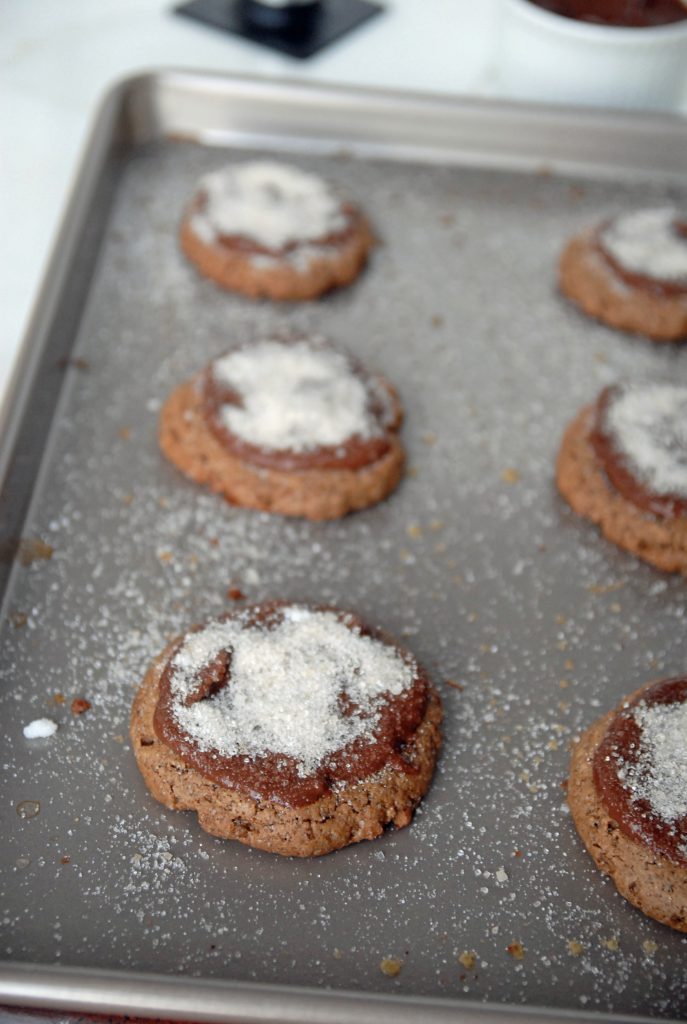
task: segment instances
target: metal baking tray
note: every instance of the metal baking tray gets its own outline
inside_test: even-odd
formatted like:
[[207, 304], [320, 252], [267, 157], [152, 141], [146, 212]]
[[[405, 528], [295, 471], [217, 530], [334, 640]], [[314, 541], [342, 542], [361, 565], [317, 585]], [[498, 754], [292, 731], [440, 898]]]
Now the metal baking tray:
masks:
[[[97, 119], [2, 420], [2, 641], [0, 709], [4, 759], [0, 869], [3, 877], [0, 1002], [224, 1021], [497, 1021], [504, 1018], [644, 1020], [687, 1014], [687, 939], [635, 912], [596, 870], [570, 824], [563, 787], [572, 737], [603, 711], [647, 680], [685, 671], [685, 581], [660, 574], [607, 544], [589, 524], [576, 519], [554, 493], [552, 467], [563, 426], [607, 382], [630, 374], [685, 377], [687, 351], [617, 334], [580, 316], [555, 291], [555, 261], [565, 239], [583, 225], [632, 205], [687, 201], [687, 127], [680, 118], [580, 112], [161, 71], [126, 81], [112, 92]], [[136, 770], [127, 735], [129, 703], [146, 666], [170, 635], [225, 608], [233, 585], [255, 600], [279, 597], [340, 604], [404, 638], [441, 685], [446, 709], [445, 745], [433, 786], [411, 827], [317, 860], [284, 859], [206, 836], [192, 814], [168, 813], [149, 796]], [[405, 402], [409, 475], [388, 502], [338, 522], [311, 524], [235, 509], [185, 481], [157, 452], [155, 418], [171, 388], [226, 347], [283, 327], [323, 332], [393, 379]], [[361, 281], [318, 302], [284, 306], [230, 296], [201, 279], [180, 255], [175, 239], [180, 213], [198, 175], [233, 159], [276, 152], [331, 179], [369, 213], [380, 242]], [[52, 739], [26, 742], [21, 726], [44, 715], [60, 723]], [[403, 962], [394, 979], [379, 971], [386, 956]], [[93, 703], [80, 718], [69, 713], [75, 695]], [[457, 958], [474, 950], [474, 968]]]

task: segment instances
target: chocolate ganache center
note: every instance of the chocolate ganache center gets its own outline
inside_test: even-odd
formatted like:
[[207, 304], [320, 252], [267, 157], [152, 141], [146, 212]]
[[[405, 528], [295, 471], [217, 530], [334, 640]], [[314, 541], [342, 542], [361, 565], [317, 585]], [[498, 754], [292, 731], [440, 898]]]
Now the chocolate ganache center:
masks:
[[272, 603], [242, 609], [189, 632], [177, 642], [162, 672], [154, 721], [155, 734], [188, 765], [219, 785], [291, 807], [308, 805], [336, 788], [355, 784], [389, 767], [412, 775], [417, 769], [404, 752], [424, 718], [431, 688], [427, 676], [412, 656], [380, 633], [367, 627], [357, 616], [334, 609]]
[[674, 678], [656, 683], [622, 708], [611, 721], [593, 757], [594, 784], [599, 798], [624, 835], [647, 846], [673, 863], [687, 866], [687, 678]]

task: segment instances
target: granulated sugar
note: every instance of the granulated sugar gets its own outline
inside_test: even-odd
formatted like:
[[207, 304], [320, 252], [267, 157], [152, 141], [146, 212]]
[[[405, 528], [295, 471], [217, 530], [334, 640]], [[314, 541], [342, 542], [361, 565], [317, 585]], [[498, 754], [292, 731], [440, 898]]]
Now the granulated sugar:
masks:
[[669, 384], [644, 384], [624, 387], [614, 394], [606, 414], [606, 427], [637, 477], [657, 495], [675, 495], [687, 498], [687, 387]]
[[200, 191], [205, 200], [204, 205], [192, 215], [192, 229], [204, 242], [212, 242], [219, 236], [245, 237], [269, 249], [278, 250], [292, 242], [306, 242], [321, 239], [346, 227], [347, 218], [342, 209], [341, 201], [323, 179], [292, 166], [274, 161], [256, 161], [247, 163], [232, 164], [200, 179]]
[[272, 450], [308, 451], [320, 446], [337, 446], [354, 437], [365, 439], [380, 435], [380, 426], [371, 409], [371, 390], [354, 370], [349, 360], [344, 354], [305, 340], [287, 344], [265, 340], [227, 354], [213, 363], [213, 375], [218, 382], [230, 387], [241, 396], [241, 405], [226, 404], [221, 407], [220, 420], [231, 432], [250, 444]]
[[675, 208], [665, 208], [633, 211], [615, 218], [601, 233], [602, 244], [609, 254], [627, 271], [659, 280], [679, 282], [687, 280], [687, 238], [676, 230], [675, 225], [678, 215]]
[[641, 729], [640, 754], [636, 762], [623, 767], [619, 774], [631, 792], [633, 800], [646, 800], [656, 815], [666, 823], [674, 823], [687, 817], [687, 703], [667, 705], [662, 704], [649, 706], [640, 703], [633, 711], [633, 718]]
[[[377, 724], [379, 703], [390, 695], [398, 695], [414, 681], [414, 671], [394, 649], [342, 623], [334, 613], [292, 606], [285, 608], [283, 621], [269, 628], [245, 625], [240, 618], [213, 624], [189, 637], [172, 660], [171, 688], [175, 699], [173, 713], [181, 726], [203, 750], [217, 750], [224, 756], [260, 757], [272, 752], [295, 758], [301, 776], [311, 775], [327, 756], [362, 736], [371, 736]], [[230, 685], [210, 699], [186, 705], [187, 696], [197, 685], [197, 675], [225, 649], [231, 652]], [[355, 707], [353, 714], [344, 714], [338, 702], [344, 692]]]

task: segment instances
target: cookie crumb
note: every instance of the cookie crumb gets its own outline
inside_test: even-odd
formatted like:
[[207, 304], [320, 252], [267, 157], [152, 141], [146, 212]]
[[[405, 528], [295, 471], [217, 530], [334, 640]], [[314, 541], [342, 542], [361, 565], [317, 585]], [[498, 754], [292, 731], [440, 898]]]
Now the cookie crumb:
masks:
[[64, 705], [66, 701], [64, 694], [60, 692], [56, 692], [53, 697], [54, 703], [58, 705]]
[[475, 968], [477, 960], [477, 954], [473, 951], [463, 951], [457, 958], [460, 964], [467, 970], [471, 971]]
[[400, 972], [402, 967], [402, 963], [400, 960], [392, 958], [385, 958], [381, 960], [379, 967], [381, 972], [388, 977], [396, 977]]
[[459, 691], [460, 692], [464, 691], [465, 688], [463, 684], [451, 679], [445, 679], [444, 681], [446, 685]]
[[569, 953], [575, 957], [579, 957], [584, 951], [584, 947], [579, 941], [575, 940], [569, 940], [567, 944]]
[[71, 704], [71, 711], [73, 715], [77, 716], [82, 714], [89, 710], [92, 706], [90, 702], [84, 698], [74, 698]]
[[427, 445], [433, 445], [437, 443], [438, 438], [436, 434], [432, 432], [428, 432], [420, 436], [423, 443]]
[[645, 953], [650, 956], [656, 953], [658, 949], [658, 945], [655, 941], [651, 940], [646, 940], [642, 943], [642, 947]]
[[616, 936], [609, 937], [611, 938], [601, 940], [603, 946], [608, 950], [614, 952], [618, 951], [620, 949], [620, 945], [619, 940]]
[[521, 942], [515, 940], [506, 947], [508, 953], [516, 960], [524, 960], [525, 949]]
[[67, 865], [71, 863], [71, 857], [66, 855], [61, 857], [60, 862], [63, 865]]
[[509, 484], [513, 484], [519, 481], [520, 477], [519, 471], [513, 467], [507, 467], [502, 471], [501, 476], [502, 481]]
[[8, 620], [13, 627], [17, 629], [25, 627], [28, 622], [28, 614], [20, 611], [11, 613], [8, 617]]
[[129, 440], [131, 437], [131, 429], [127, 427], [122, 427], [118, 432], [119, 438], [123, 440]]
[[339, 948], [335, 947], [332, 954], [334, 958], [338, 960], [342, 959], [343, 955], [342, 951]]
[[233, 601], [237, 601], [244, 600], [246, 596], [240, 588], [236, 586], [232, 586], [227, 590], [226, 594], [227, 598]]
[[39, 538], [22, 538], [19, 543], [17, 556], [21, 567], [30, 567], [34, 562], [44, 560], [50, 560], [54, 552], [54, 548]]

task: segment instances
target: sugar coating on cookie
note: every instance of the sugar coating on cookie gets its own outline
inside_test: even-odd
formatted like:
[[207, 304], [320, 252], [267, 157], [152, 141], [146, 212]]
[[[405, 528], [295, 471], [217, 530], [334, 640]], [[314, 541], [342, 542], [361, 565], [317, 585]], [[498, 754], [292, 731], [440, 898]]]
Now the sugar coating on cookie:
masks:
[[[250, 444], [264, 449], [303, 452], [326, 446], [342, 445], [352, 437], [367, 439], [380, 436], [394, 417], [388, 393], [375, 385], [373, 380], [363, 378], [346, 355], [322, 344], [319, 340], [300, 340], [288, 345], [276, 340], [265, 340], [229, 353], [215, 360], [210, 371], [215, 382], [240, 396], [240, 402], [224, 402], [218, 409], [219, 420], [232, 434]], [[371, 399], [382, 403], [382, 416], [376, 414]]]
[[213, 834], [286, 855], [321, 855], [351, 843], [378, 837], [389, 823], [404, 828], [431, 781], [441, 740], [442, 701], [414, 656], [348, 611], [290, 603], [274, 602], [250, 606], [193, 629], [168, 645], [146, 672], [132, 707], [131, 735], [138, 766], [151, 793], [168, 808], [196, 810], [201, 827]]
[[199, 192], [202, 202], [192, 215], [190, 221], [191, 228], [203, 241], [210, 242], [224, 237], [245, 238], [270, 251], [278, 251], [298, 243], [315, 241], [344, 230], [349, 222], [340, 200], [326, 181], [315, 175], [276, 161], [258, 161], [228, 166], [205, 176], [199, 181]]
[[621, 267], [632, 273], [656, 280], [687, 284], [687, 231], [682, 232], [678, 229], [679, 221], [677, 211], [672, 207], [634, 211], [620, 215], [599, 230], [599, 240], [602, 247]]
[[642, 802], [648, 805], [650, 815], [677, 829], [682, 824], [682, 833], [679, 849], [687, 861], [687, 702], [664, 705], [647, 705], [646, 701], [642, 701], [632, 709], [631, 715], [641, 734], [639, 749], [633, 761], [622, 761], [618, 768], [618, 778], [627, 789], [634, 804]]
[[687, 387], [664, 383], [631, 384], [613, 388], [602, 416], [603, 425], [615, 444], [618, 452], [634, 475], [657, 496], [680, 496], [687, 499]]
[[598, 720], [581, 737], [573, 752], [568, 789], [568, 799], [575, 827], [600, 870], [610, 875], [621, 894], [646, 914], [678, 930], [687, 932], [687, 678], [673, 678], [646, 685], [624, 700], [621, 705]]
[[[203, 750], [216, 752], [223, 757], [259, 758], [273, 752], [294, 759], [299, 775], [304, 777], [315, 771], [332, 753], [362, 737], [370, 737], [380, 723], [380, 705], [408, 688], [414, 680], [414, 667], [393, 648], [365, 635], [330, 611], [314, 611], [302, 606], [288, 606], [274, 625], [248, 624], [239, 617], [216, 623], [186, 637], [170, 664], [171, 713], [179, 726]], [[226, 651], [231, 652], [227, 670], [228, 684], [209, 699], [188, 700], [197, 690], [199, 676]]]
[[265, 160], [230, 165], [203, 177], [184, 216], [180, 231], [181, 248], [201, 273], [223, 287], [255, 298], [266, 297], [282, 301], [313, 299], [334, 288], [350, 284], [360, 272], [375, 241], [366, 219], [358, 208], [338, 195], [335, 188], [319, 176], [277, 161]]

